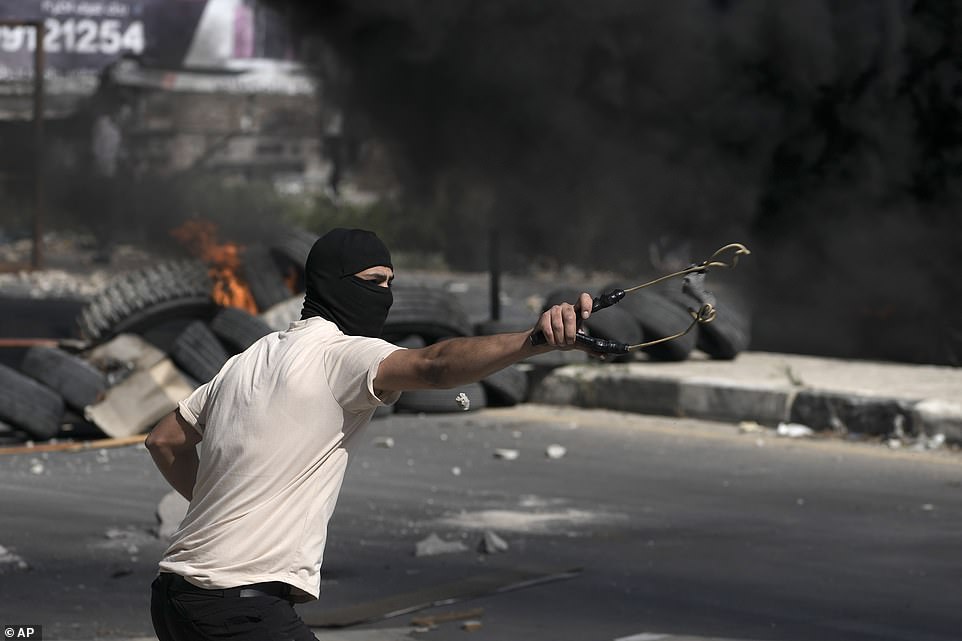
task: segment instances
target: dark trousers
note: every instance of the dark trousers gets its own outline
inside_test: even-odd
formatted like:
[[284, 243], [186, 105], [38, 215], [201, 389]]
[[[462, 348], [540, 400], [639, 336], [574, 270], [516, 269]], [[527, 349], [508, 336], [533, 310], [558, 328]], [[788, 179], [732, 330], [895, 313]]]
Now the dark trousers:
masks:
[[151, 618], [159, 641], [195, 641], [210, 640], [265, 641], [318, 641], [296, 612], [291, 602], [284, 598], [270, 594], [276, 584], [261, 586], [246, 586], [228, 589], [204, 589], [193, 586], [177, 575], [162, 572], [151, 585]]

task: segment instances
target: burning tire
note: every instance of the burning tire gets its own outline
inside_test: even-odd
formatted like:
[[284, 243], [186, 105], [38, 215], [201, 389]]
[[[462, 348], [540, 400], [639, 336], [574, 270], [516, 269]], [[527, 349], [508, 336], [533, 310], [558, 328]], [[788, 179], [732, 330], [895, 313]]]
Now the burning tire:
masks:
[[404, 391], [395, 405], [396, 412], [422, 413], [429, 414], [459, 412], [465, 410], [457, 401], [458, 395], [463, 393], [470, 401], [468, 412], [486, 407], [486, 394], [483, 386], [479, 383], [474, 383], [452, 389], [440, 389]]
[[240, 268], [240, 275], [249, 288], [258, 310], [265, 310], [291, 297], [293, 293], [285, 280], [280, 267], [267, 247], [254, 245], [243, 250]]
[[245, 350], [258, 339], [272, 332], [272, 328], [262, 319], [252, 315], [243, 310], [235, 308], [224, 308], [216, 314], [210, 322], [210, 329], [216, 337], [220, 339], [223, 343], [237, 353]]
[[64, 403], [59, 394], [35, 380], [4, 365], [0, 365], [0, 419], [13, 427], [20, 429], [38, 440], [46, 440], [54, 436], [60, 431], [62, 419], [64, 415]]
[[444, 292], [425, 287], [394, 287], [394, 301], [387, 318], [382, 334], [383, 339], [393, 341], [413, 335], [420, 336], [429, 344], [444, 338], [473, 335], [473, 327], [465, 311], [452, 297]]
[[171, 358], [177, 366], [196, 381], [203, 384], [213, 378], [230, 357], [217, 337], [203, 321], [194, 321], [188, 325], [174, 341], [169, 352]]
[[80, 335], [87, 340], [100, 342], [122, 332], [141, 333], [171, 320], [184, 319], [210, 318], [218, 308], [211, 298], [212, 282], [206, 266], [201, 261], [184, 260], [165, 262], [125, 274], [114, 279], [81, 311], [78, 321]]
[[74, 409], [81, 410], [88, 405], [96, 402], [107, 386], [106, 378], [103, 373], [86, 361], [55, 347], [34, 346], [27, 350], [20, 368], [21, 372], [38, 381], [60, 394], [66, 404]]

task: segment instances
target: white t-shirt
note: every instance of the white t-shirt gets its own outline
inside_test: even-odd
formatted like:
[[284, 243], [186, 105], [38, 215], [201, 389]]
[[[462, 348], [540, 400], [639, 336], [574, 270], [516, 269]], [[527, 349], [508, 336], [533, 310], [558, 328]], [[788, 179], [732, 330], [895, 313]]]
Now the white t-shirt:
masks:
[[378, 399], [372, 385], [381, 361], [398, 347], [379, 339], [343, 335], [330, 321], [316, 317], [292, 323], [288, 330], [269, 334], [230, 360], [215, 377], [179, 404], [180, 415], [201, 433], [198, 476], [188, 511], [160, 565], [160, 571], [178, 573], [195, 585], [206, 588], [225, 588], [270, 581], [284, 581], [303, 593], [302, 600], [319, 596], [320, 570], [327, 537], [327, 524], [333, 513], [346, 468], [351, 443], [370, 420], [378, 405], [396, 402], [399, 392]]

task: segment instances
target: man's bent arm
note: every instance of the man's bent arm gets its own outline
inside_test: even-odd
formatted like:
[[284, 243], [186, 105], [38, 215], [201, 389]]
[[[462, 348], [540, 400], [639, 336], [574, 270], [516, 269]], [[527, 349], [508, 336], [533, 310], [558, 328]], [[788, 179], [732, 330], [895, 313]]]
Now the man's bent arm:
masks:
[[201, 435], [188, 423], [183, 419], [179, 411], [175, 410], [159, 421], [146, 438], [145, 444], [155, 464], [169, 484], [186, 499], [191, 500], [198, 467], [198, 457], [195, 447], [201, 440]]
[[[575, 338], [581, 321], [591, 315], [591, 296], [584, 292], [576, 305], [566, 304], [554, 306], [543, 314], [532, 331], [463, 338], [450, 338], [421, 349], [397, 350], [382, 361], [374, 382], [377, 391], [399, 391], [419, 389], [448, 388], [480, 380], [496, 371], [529, 357], [557, 349], [570, 349], [575, 347]], [[538, 346], [532, 345], [530, 339], [533, 330], [545, 333], [546, 344]]]

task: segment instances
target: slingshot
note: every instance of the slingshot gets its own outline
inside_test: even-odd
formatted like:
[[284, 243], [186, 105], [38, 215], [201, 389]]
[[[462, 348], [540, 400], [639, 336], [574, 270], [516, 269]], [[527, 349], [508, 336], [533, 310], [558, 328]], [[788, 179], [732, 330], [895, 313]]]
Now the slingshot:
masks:
[[[718, 249], [706, 260], [679, 271], [668, 274], [647, 282], [624, 289], [613, 289], [594, 298], [592, 308], [593, 313], [611, 306], [619, 302], [628, 294], [676, 277], [684, 277], [683, 290], [701, 303], [697, 310], [687, 309], [692, 321], [684, 330], [675, 334], [653, 340], [631, 345], [608, 339], [588, 336], [579, 332], [576, 338], [577, 343], [600, 353], [623, 354], [680, 338], [691, 332], [697, 325], [711, 323], [716, 318], [715, 299], [704, 287], [705, 276], [711, 268], [734, 268], [737, 264], [740, 256], [752, 253], [741, 243], [731, 243]], [[547, 342], [542, 331], [531, 334], [530, 340], [532, 345], [540, 345]], [[722, 255], [732, 251], [729, 261], [722, 260]]]

